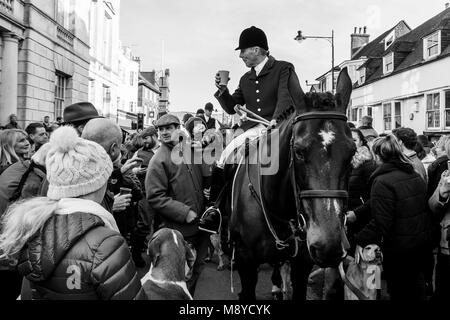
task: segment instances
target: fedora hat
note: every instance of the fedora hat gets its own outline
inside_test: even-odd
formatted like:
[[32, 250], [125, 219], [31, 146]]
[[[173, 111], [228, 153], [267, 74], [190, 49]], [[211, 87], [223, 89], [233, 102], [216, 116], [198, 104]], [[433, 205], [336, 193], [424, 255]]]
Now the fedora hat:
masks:
[[88, 121], [95, 118], [104, 118], [99, 115], [97, 110], [92, 103], [88, 102], [80, 102], [70, 105], [64, 109], [63, 116], [63, 120], [64, 124], [68, 124], [75, 123], [83, 121]]

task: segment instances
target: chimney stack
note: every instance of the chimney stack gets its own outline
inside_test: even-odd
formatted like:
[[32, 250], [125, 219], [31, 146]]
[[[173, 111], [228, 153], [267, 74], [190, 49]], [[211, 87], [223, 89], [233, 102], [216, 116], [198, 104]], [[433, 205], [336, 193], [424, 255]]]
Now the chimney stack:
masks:
[[[369, 41], [369, 34], [365, 33], [367, 32], [367, 28], [365, 25], [363, 28], [359, 26], [359, 33], [357, 33], [357, 27], [354, 28], [354, 32], [351, 36], [351, 58], [353, 58], [354, 54], [363, 46], [367, 44]], [[361, 32], [364, 31], [364, 33]]]

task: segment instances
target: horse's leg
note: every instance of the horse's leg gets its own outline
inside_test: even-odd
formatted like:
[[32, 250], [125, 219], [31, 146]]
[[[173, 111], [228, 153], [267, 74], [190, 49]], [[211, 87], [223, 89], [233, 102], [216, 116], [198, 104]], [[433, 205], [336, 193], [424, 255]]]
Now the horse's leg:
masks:
[[308, 278], [310, 274], [313, 267], [313, 263], [309, 257], [298, 257], [302, 255], [299, 252], [299, 256], [291, 260], [291, 278], [293, 291], [292, 296], [292, 300], [297, 301], [306, 301], [306, 296], [307, 290]]
[[239, 300], [250, 301], [256, 301], [256, 288], [258, 277], [258, 268], [259, 264], [253, 259], [251, 253], [247, 250], [243, 249], [239, 250], [237, 247], [236, 258], [236, 266], [239, 274], [241, 285], [241, 291], [239, 295]]

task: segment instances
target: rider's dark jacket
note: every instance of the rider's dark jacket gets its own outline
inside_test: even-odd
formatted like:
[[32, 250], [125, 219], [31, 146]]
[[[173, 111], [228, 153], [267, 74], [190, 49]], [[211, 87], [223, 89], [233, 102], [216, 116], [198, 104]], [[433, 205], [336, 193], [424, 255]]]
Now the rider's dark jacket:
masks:
[[[246, 105], [247, 109], [270, 121], [274, 119], [280, 121], [286, 116], [285, 113], [292, 107], [298, 106], [303, 93], [299, 83], [299, 81], [292, 64], [284, 61], [277, 61], [271, 55], [258, 76], [253, 68], [243, 75], [235, 92], [231, 95], [228, 90], [221, 93], [221, 91], [216, 92], [215, 96], [225, 111], [230, 114], [235, 114], [234, 108], [236, 104]], [[257, 125], [255, 122], [247, 121], [240, 126], [245, 131]]]

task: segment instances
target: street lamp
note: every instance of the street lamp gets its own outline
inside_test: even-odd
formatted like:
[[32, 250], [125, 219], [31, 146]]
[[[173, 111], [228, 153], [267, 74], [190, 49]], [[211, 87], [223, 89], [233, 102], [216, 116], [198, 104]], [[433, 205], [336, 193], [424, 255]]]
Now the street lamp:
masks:
[[301, 43], [303, 40], [308, 39], [324, 39], [331, 43], [332, 51], [332, 70], [331, 68], [332, 76], [332, 91], [333, 95], [335, 91], [334, 70], [334, 30], [332, 30], [332, 32], [331, 37], [323, 36], [303, 36], [302, 31], [298, 31], [298, 32], [297, 36], [293, 39]]

